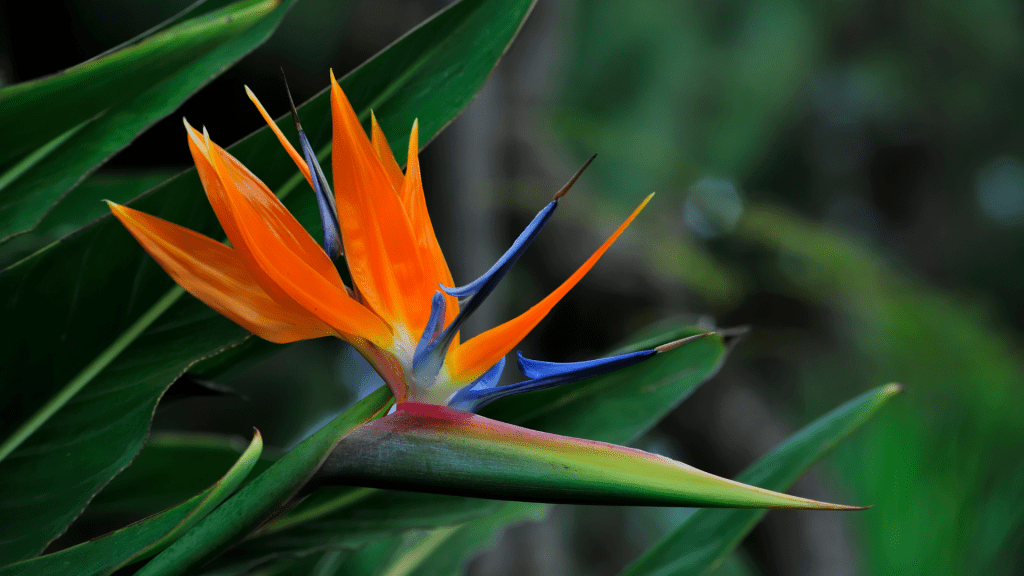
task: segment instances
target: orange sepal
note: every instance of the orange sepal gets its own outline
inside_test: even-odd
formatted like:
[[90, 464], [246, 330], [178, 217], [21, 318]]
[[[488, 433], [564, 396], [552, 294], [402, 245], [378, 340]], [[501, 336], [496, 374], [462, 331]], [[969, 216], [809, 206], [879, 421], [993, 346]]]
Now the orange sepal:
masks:
[[446, 364], [452, 379], [457, 382], [469, 382], [482, 374], [514, 348], [579, 281], [595, 264], [651, 199], [651, 193], [578, 270], [554, 291], [527, 311], [515, 318], [484, 332], [456, 347], [449, 353]]
[[260, 288], [236, 252], [230, 248], [205, 236], [167, 221], [108, 201], [112, 212], [161, 267], [183, 288], [215, 310], [261, 338], [277, 343], [285, 343], [333, 334], [333, 330], [307, 311], [300, 314], [285, 309]]
[[393, 189], [397, 192], [402, 191], [404, 180], [404, 176], [398, 164], [387, 140], [372, 111], [371, 112], [371, 143], [392, 185]]
[[207, 147], [212, 164], [220, 179], [226, 199], [240, 235], [239, 239], [263, 273], [294, 301], [347, 338], [362, 337], [381, 347], [389, 348], [392, 342], [390, 329], [381, 319], [351, 298], [329, 258], [273, 194], [224, 150], [207, 140]]
[[304, 158], [287, 139], [275, 122], [259, 101], [253, 92], [245, 85], [245, 90], [249, 98], [256, 106], [261, 115], [274, 133], [293, 161], [304, 176], [311, 187], [313, 186], [310, 170]]
[[[297, 303], [265, 272], [252, 255], [240, 231], [231, 205], [228, 201], [221, 176], [214, 166], [210, 150], [218, 147], [208, 140], [208, 135], [197, 132], [186, 121], [185, 125], [188, 132], [188, 144], [207, 197], [228, 239], [259, 285], [274, 299], [286, 309], [297, 314], [305, 313], [307, 309]], [[236, 168], [232, 172], [239, 181], [248, 180], [247, 184], [241, 185], [240, 190], [248, 195], [249, 200], [277, 213], [275, 219], [294, 220], [272, 192], [233, 157], [224, 152], [221, 157], [226, 159], [226, 163]], [[300, 243], [303, 253], [312, 259], [324, 255], [316, 242], [309, 239], [309, 243]], [[286, 237], [309, 235], [295, 223]]]
[[418, 338], [429, 317], [431, 297], [436, 288], [418, 256], [417, 243], [407, 214], [378, 156], [351, 106], [332, 73], [331, 105], [334, 131], [332, 160], [337, 209], [348, 266], [360, 294], [369, 307], [391, 324], [405, 329], [408, 338]]
[[[415, 120], [411, 131], [407, 155], [406, 173], [401, 197], [416, 236], [421, 259], [427, 263], [428, 270], [433, 276], [431, 285], [436, 291], [438, 283], [451, 287], [455, 285], [450, 271], [436, 237], [427, 209], [418, 158], [418, 120]], [[446, 295], [447, 303], [445, 325], [449, 324], [459, 312], [458, 298]]]

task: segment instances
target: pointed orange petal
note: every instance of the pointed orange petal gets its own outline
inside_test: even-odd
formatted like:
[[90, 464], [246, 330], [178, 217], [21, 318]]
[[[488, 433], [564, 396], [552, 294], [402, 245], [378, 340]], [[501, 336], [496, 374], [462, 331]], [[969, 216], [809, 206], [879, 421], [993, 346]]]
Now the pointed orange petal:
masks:
[[403, 189], [404, 176], [398, 164], [382, 130], [381, 129], [373, 112], [371, 110], [371, 129], [372, 145], [386, 172], [394, 190], [399, 191]]
[[275, 343], [284, 343], [330, 335], [334, 331], [314, 316], [304, 311], [299, 314], [286, 310], [260, 288], [236, 252], [230, 248], [203, 235], [156, 217], [113, 203], [108, 203], [112, 212], [161, 267], [183, 288], [218, 312], [260, 337]]
[[[437, 240], [427, 209], [421, 177], [420, 166], [418, 162], [418, 120], [413, 123], [409, 141], [406, 174], [401, 196], [417, 239], [421, 260], [427, 263], [428, 270], [432, 275], [432, 287], [436, 291], [438, 282], [447, 286], [454, 286], [453, 278]], [[447, 304], [445, 325], [449, 324], [459, 312], [458, 298], [446, 296]]]
[[[344, 286], [336, 269], [321, 247], [309, 234], [265, 184], [261, 181], [240, 162], [222, 148], [208, 140], [208, 135], [202, 136], [207, 147], [207, 155], [200, 159], [195, 157], [197, 165], [204, 164], [201, 174], [218, 179], [220, 186], [215, 184], [207, 188], [208, 197], [219, 218], [223, 212], [235, 227], [231, 206], [226, 200], [226, 182], [230, 181], [250, 205], [257, 206], [282, 240], [320, 274], [340, 287]], [[215, 149], [221, 162], [215, 170], [211, 152]], [[224, 229], [229, 238], [236, 245], [232, 232], [237, 236], [239, 231]]]
[[310, 170], [302, 154], [298, 152], [283, 134], [277, 124], [267, 112], [249, 87], [245, 86], [246, 92], [251, 101], [255, 104], [265, 121], [277, 137], [279, 141], [302, 173], [311, 187], [313, 186]]
[[449, 353], [446, 364], [454, 382], [468, 382], [482, 374], [510, 351], [534, 328], [569, 290], [577, 284], [621, 234], [651, 199], [651, 193], [580, 268], [552, 293], [524, 313], [467, 341]]
[[418, 257], [417, 242], [407, 214], [382, 164], [351, 106], [332, 74], [332, 91], [331, 98], [334, 132], [332, 162], [338, 213], [349, 270], [362, 298], [372, 309], [393, 326], [402, 326], [410, 339], [418, 337], [429, 317], [430, 301], [436, 287], [430, 288], [432, 275], [426, 273], [425, 265]]
[[390, 348], [392, 341], [390, 329], [378, 317], [351, 298], [329, 258], [273, 194], [225, 151], [207, 140], [207, 145], [213, 167], [220, 178], [227, 201], [238, 228], [240, 241], [262, 271], [284, 292], [298, 304], [345, 336], [364, 338], [383, 348]]
[[[257, 282], [270, 296], [288, 310], [296, 314], [301, 314], [306, 310], [297, 303], [266, 274], [251, 255], [239, 230], [230, 204], [219, 175], [213, 165], [209, 146], [205, 135], [194, 130], [186, 121], [185, 125], [189, 136], [188, 143], [199, 175], [209, 201], [230, 242]], [[254, 201], [267, 204], [277, 202], [276, 197], [264, 186], [245, 186], [250, 193], [255, 194]], [[281, 211], [288, 213], [282, 206]]]

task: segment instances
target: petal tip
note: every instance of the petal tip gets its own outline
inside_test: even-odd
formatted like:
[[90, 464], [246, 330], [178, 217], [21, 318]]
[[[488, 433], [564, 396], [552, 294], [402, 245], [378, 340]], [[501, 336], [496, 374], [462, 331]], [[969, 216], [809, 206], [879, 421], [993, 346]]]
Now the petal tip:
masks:
[[571, 188], [580, 177], [586, 169], [596, 158], [598, 154], [594, 153], [570, 179], [553, 197], [553, 201], [557, 201], [567, 194]]

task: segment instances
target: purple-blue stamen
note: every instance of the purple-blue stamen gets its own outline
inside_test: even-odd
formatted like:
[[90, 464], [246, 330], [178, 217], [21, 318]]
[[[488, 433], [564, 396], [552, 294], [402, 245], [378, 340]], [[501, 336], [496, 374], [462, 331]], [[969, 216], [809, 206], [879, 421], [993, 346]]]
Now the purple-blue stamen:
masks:
[[285, 78], [285, 85], [291, 107], [291, 112], [298, 134], [305, 161], [310, 171], [312, 183], [317, 200], [322, 225], [324, 250], [333, 261], [342, 254], [342, 242], [340, 228], [335, 201], [333, 194], [309, 141], [301, 126], [295, 105]]
[[[636, 364], [657, 354], [657, 350], [647, 350], [601, 359], [569, 363], [540, 362], [526, 359], [518, 352], [520, 370], [531, 379], [503, 386], [488, 388], [476, 387], [462, 389], [453, 396], [452, 401], [459, 403], [458, 407], [450, 402], [450, 406], [466, 411], [475, 412], [494, 401], [507, 396], [546, 389], [609, 373]], [[523, 369], [524, 363], [535, 365], [543, 365], [539, 370]]]
[[475, 380], [470, 384], [460, 389], [448, 400], [447, 405], [454, 408], [466, 411], [474, 411], [474, 406], [477, 401], [477, 397], [490, 391], [494, 390], [497, 383], [503, 371], [505, 363], [505, 358], [502, 358], [486, 372]]
[[439, 291], [433, 295], [431, 303], [431, 310], [429, 318], [425, 328], [418, 342], [414, 355], [414, 359], [420, 357], [434, 339], [436, 339], [443, 329], [443, 323], [447, 310], [447, 304], [443, 294]]
[[702, 333], [650, 349], [600, 359], [567, 363], [550, 362], [526, 359], [517, 351], [519, 369], [529, 380], [504, 386], [490, 387], [471, 385], [460, 390], [452, 396], [448, 406], [475, 413], [485, 406], [501, 398], [522, 393], [547, 389], [593, 377], [604, 375], [636, 364], [657, 354], [668, 351], [686, 343], [708, 336], [713, 333]]
[[317, 200], [321, 218], [323, 234], [323, 243], [325, 251], [332, 260], [336, 259], [341, 254], [342, 244], [340, 233], [340, 225], [338, 220], [336, 206], [333, 198], [333, 194], [329, 186], [307, 138], [303, 131], [299, 127], [299, 137], [305, 159], [313, 175], [312, 181]]
[[543, 208], [505, 254], [484, 276], [470, 284], [456, 289], [440, 286], [441, 290], [452, 296], [469, 295], [468, 299], [460, 305], [460, 310], [453, 321], [441, 334], [424, 345], [421, 338], [413, 359], [414, 378], [419, 382], [431, 381], [437, 373], [443, 363], [443, 358], [456, 334], [464, 322], [482, 303], [507, 273], [515, 262], [532, 242], [557, 207], [556, 199]]
[[461, 287], [452, 288], [439, 285], [441, 290], [447, 294], [457, 298], [467, 298], [464, 302], [460, 302], [460, 310], [450, 325], [437, 337], [422, 346], [422, 339], [413, 357], [413, 369], [414, 379], [418, 382], [428, 382], [433, 380], [443, 363], [443, 358], [462, 325], [494, 289], [531, 244], [557, 208], [558, 203], [594, 159], [596, 154], [591, 157], [555, 195], [552, 201], [539, 212], [506, 252], [484, 275], [471, 283]]
[[[476, 297], [481, 301], [489, 295], [531, 244], [557, 208], [558, 200], [553, 200], [538, 213], [531, 222], [517, 238], [512, 245], [487, 272], [473, 282], [460, 287], [448, 287], [441, 285], [440, 288], [447, 294], [457, 298]], [[469, 306], [469, 301], [463, 309]]]

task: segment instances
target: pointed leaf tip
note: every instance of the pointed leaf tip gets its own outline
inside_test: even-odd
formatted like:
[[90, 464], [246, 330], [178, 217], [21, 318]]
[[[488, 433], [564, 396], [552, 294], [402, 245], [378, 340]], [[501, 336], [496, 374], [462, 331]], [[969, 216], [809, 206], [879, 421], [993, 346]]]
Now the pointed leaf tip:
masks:
[[447, 407], [406, 402], [393, 414], [356, 428], [339, 443], [321, 470], [321, 479], [330, 484], [376, 487], [519, 501], [627, 505], [854, 510], [860, 507], [826, 503], [775, 492], [711, 475], [683, 463], [635, 449], [530, 430]]

